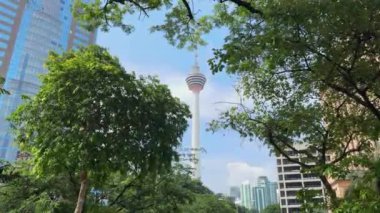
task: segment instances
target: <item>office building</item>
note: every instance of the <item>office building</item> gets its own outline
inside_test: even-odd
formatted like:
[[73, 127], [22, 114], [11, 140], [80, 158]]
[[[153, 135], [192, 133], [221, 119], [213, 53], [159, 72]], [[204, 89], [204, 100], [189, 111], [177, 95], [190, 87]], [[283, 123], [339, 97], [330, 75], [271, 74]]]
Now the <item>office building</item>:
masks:
[[[325, 195], [323, 185], [320, 179], [316, 175], [308, 173], [303, 174], [299, 165], [288, 160], [283, 156], [281, 155], [277, 157], [277, 168], [279, 181], [280, 199], [281, 213], [296, 213], [300, 212], [301, 203], [296, 198], [298, 191], [304, 188], [306, 189], [315, 190], [320, 196], [314, 198], [317, 200], [323, 200]], [[299, 155], [289, 150], [288, 154], [291, 158], [300, 159]], [[297, 146], [297, 149], [304, 149], [304, 146]]]
[[241, 184], [240, 190], [241, 196], [240, 194], [241, 204], [242, 206], [248, 209], [253, 209], [253, 196], [252, 189], [251, 185], [249, 181], [246, 181]]
[[38, 92], [40, 84], [39, 75], [47, 72], [43, 65], [50, 51], [62, 52], [69, 49], [73, 49], [95, 43], [96, 34], [93, 32], [89, 32], [80, 27], [73, 19], [71, 12], [71, 5], [73, 0], [0, 0], [0, 75], [5, 78], [4, 88], [12, 94], [0, 96], [0, 158], [11, 161], [15, 160], [17, 153], [17, 149], [12, 142], [13, 140], [9, 128], [9, 124], [6, 120], [10, 113], [15, 110], [22, 101], [22, 95], [32, 96]]
[[240, 189], [240, 200], [242, 206], [248, 209], [256, 209], [259, 213], [269, 205], [278, 203], [277, 194], [277, 182], [270, 182], [266, 176], [258, 177], [256, 186], [251, 186], [250, 182], [248, 181], [243, 182]]
[[269, 205], [278, 203], [277, 200], [276, 195], [277, 187], [274, 187], [278, 185], [277, 184], [276, 182], [270, 182], [266, 176], [259, 176], [257, 182], [257, 186], [256, 186], [252, 188], [253, 196], [253, 208], [260, 212], [264, 209]]
[[234, 198], [236, 200], [240, 199], [240, 188], [237, 186], [232, 186], [231, 188], [230, 186], [230, 191], [229, 196]]

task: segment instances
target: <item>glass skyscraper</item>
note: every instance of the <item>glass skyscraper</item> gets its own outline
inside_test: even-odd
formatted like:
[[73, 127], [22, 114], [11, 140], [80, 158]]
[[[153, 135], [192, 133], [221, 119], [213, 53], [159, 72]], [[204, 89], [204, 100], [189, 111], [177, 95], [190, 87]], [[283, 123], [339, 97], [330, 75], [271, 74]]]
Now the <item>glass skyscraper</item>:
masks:
[[275, 182], [270, 182], [266, 176], [262, 176], [258, 177], [256, 186], [252, 187], [248, 181], [243, 182], [240, 189], [241, 197], [241, 205], [248, 209], [255, 209], [256, 211], [260, 213], [261, 212], [269, 205], [278, 203], [277, 192], [277, 183]]
[[257, 182], [257, 186], [256, 186], [252, 188], [254, 201], [253, 202], [253, 208], [257, 210], [260, 212], [264, 209], [269, 205], [278, 203], [277, 194], [277, 183], [275, 182], [270, 182], [266, 176], [259, 176]]
[[252, 188], [249, 181], [246, 181], [242, 183], [240, 190], [241, 196], [240, 194], [241, 200], [241, 205], [246, 208], [250, 210], [253, 209], [253, 197]]
[[22, 102], [22, 95], [32, 96], [37, 93], [40, 85], [39, 75], [48, 72], [43, 66], [49, 52], [50, 51], [62, 52], [69, 49], [73, 49], [95, 43], [96, 33], [87, 31], [80, 27], [73, 19], [71, 12], [72, 0], [0, 0], [0, 75], [5, 78], [4, 88], [12, 94], [0, 96], [0, 159], [12, 161], [16, 159], [17, 153], [17, 149], [12, 142], [12, 137], [6, 117]]

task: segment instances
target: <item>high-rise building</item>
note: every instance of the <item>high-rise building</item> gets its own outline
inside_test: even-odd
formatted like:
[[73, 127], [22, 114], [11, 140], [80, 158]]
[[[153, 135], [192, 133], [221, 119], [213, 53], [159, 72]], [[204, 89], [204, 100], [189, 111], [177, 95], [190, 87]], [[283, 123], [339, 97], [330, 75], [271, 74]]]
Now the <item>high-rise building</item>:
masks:
[[200, 171], [201, 167], [200, 166], [200, 132], [199, 134], [200, 128], [200, 124], [199, 111], [200, 113], [199, 104], [199, 98], [200, 92], [203, 88], [206, 82], [206, 78], [200, 71], [199, 64], [198, 66], [197, 55], [195, 58], [195, 63], [193, 67], [192, 71], [186, 79], [187, 84], [189, 88], [194, 94], [194, 103], [192, 113], [192, 135], [191, 142], [192, 160], [191, 160], [193, 172], [193, 179], [200, 179], [201, 176]]
[[40, 84], [39, 75], [47, 72], [43, 66], [49, 51], [61, 52], [69, 49], [73, 49], [95, 43], [96, 33], [87, 31], [80, 27], [73, 19], [71, 12], [72, 0], [0, 0], [0, 75], [5, 78], [4, 88], [9, 91], [11, 95], [0, 96], [0, 159], [4, 159], [12, 161], [17, 157], [17, 149], [12, 143], [12, 138], [6, 118], [22, 101], [22, 95], [32, 96], [38, 92]]
[[230, 186], [230, 191], [229, 196], [235, 198], [235, 200], [240, 199], [240, 188], [237, 186], [232, 186], [231, 188]]
[[[300, 212], [301, 205], [300, 201], [296, 199], [297, 192], [304, 188], [304, 189], [315, 190], [320, 196], [313, 198], [316, 200], [323, 200], [325, 195], [323, 185], [321, 181], [317, 175], [308, 173], [301, 173], [301, 169], [299, 165], [288, 160], [283, 156], [281, 155], [277, 157], [277, 166], [279, 182], [280, 198], [281, 213], [296, 213]], [[300, 160], [301, 157], [298, 154], [288, 150], [289, 157]], [[300, 145], [295, 148], [301, 150], [306, 148]]]
[[276, 194], [277, 188], [277, 183], [275, 182], [270, 182], [266, 176], [259, 176], [257, 182], [257, 186], [256, 186], [252, 188], [253, 194], [253, 208], [260, 212], [264, 209], [269, 205], [278, 203]]
[[277, 194], [277, 182], [270, 182], [266, 176], [261, 176], [257, 178], [257, 185], [252, 187], [249, 181], [243, 182], [240, 188], [240, 200], [242, 206], [248, 209], [254, 209], [260, 213], [264, 209], [269, 205], [278, 203]]
[[240, 190], [241, 196], [240, 194], [241, 201], [241, 205], [246, 208], [249, 209], [253, 209], [253, 196], [252, 189], [251, 185], [249, 181], [246, 181], [241, 184]]
[[270, 182], [268, 183], [269, 195], [270, 204], [275, 204], [279, 203], [278, 188], [278, 183], [276, 182]]

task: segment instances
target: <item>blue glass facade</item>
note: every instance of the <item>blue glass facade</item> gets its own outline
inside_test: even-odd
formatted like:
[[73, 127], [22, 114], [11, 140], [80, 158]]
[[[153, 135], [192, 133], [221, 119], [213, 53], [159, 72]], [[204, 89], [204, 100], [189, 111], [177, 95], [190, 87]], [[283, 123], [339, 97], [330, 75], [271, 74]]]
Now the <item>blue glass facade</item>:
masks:
[[[89, 32], [79, 27], [73, 20], [70, 9], [71, 5], [71, 0], [34, 0], [27, 3], [23, 0], [0, 0], [0, 59], [1, 63], [0, 68], [1, 73], [6, 79], [4, 88], [10, 91], [11, 95], [0, 96], [0, 159], [12, 161], [16, 159], [17, 153], [17, 149], [12, 142], [12, 136], [6, 118], [22, 101], [21, 96], [26, 95], [31, 96], [37, 93], [40, 85], [39, 79], [39, 75], [47, 72], [43, 65], [50, 50], [53, 51], [61, 52], [71, 48], [76, 48], [79, 44], [85, 46], [94, 42], [95, 38], [95, 33]], [[78, 37], [78, 32], [82, 32]]]

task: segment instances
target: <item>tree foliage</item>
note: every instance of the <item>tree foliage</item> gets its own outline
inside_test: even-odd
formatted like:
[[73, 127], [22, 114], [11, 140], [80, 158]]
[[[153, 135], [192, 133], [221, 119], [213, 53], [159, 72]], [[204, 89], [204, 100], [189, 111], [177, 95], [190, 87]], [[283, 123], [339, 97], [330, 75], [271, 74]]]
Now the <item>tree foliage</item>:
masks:
[[5, 79], [2, 77], [0, 77], [0, 95], [7, 94], [9, 94], [9, 92], [2, 87], [4, 82], [5, 82]]
[[[185, 6], [187, 1], [148, 1], [138, 2], [123, 0], [108, 0], [105, 5], [100, 3], [87, 5], [85, 12], [76, 14], [81, 20], [90, 21], [90, 26], [95, 27], [99, 26], [108, 27], [122, 23], [124, 13], [129, 15], [138, 10], [148, 16], [153, 11], [168, 8], [164, 22], [152, 29], [162, 31], [169, 42], [180, 47], [203, 44], [202, 33], [208, 33], [213, 28], [221, 28], [228, 29], [224, 45], [219, 49], [214, 49], [214, 57], [208, 61], [213, 73], [224, 72], [238, 75], [241, 79], [238, 89], [243, 101], [221, 115], [221, 119], [210, 124], [212, 129], [231, 128], [239, 132], [241, 136], [252, 140], [259, 138], [276, 154], [283, 154], [289, 161], [299, 164], [305, 171], [318, 175], [325, 186], [330, 197], [330, 207], [337, 205], [335, 194], [326, 177], [345, 178], [350, 170], [358, 166], [369, 167], [374, 147], [373, 141], [378, 141], [380, 130], [380, 48], [380, 2], [371, 0], [323, 1], [302, 0], [280, 1], [241, 1], [237, 0], [225, 1], [216, 1], [209, 4], [213, 9], [207, 8], [208, 14], [194, 12], [194, 8]], [[297, 158], [290, 158], [289, 152], [296, 153]], [[89, 15], [92, 11], [97, 11], [98, 16]], [[120, 13], [114, 13], [122, 8], [126, 9]], [[305, 147], [300, 150], [299, 145]]]
[[379, 194], [380, 190], [380, 185], [378, 180], [380, 179], [380, 161], [378, 160], [372, 162], [368, 170], [363, 172], [363, 174], [354, 179], [349, 189], [347, 190], [345, 198], [342, 200], [340, 206], [333, 212], [340, 213], [346, 213], [350, 212], [355, 213], [369, 213], [376, 212], [380, 211], [380, 198]]
[[[174, 212], [178, 213], [199, 212], [234, 212], [234, 208], [232, 203], [215, 195], [198, 181], [191, 179], [189, 170], [180, 166], [175, 166], [169, 171], [162, 173], [156, 177], [149, 175], [142, 177], [112, 173], [104, 184], [96, 186], [92, 185], [86, 202], [84, 208], [85, 212], [103, 213], [112, 212], [159, 212]], [[31, 162], [22, 162], [22, 164], [12, 165], [7, 166], [0, 174], [9, 178], [5, 181], [1, 181], [0, 194], [0, 206], [3, 212], [54, 212], [65, 213], [73, 212], [78, 190], [80, 183], [69, 171], [56, 176], [45, 177], [45, 176], [37, 178], [28, 168]]]
[[262, 213], [279, 213], [281, 212], [280, 205], [278, 204], [272, 204], [268, 206], [265, 208], [264, 208]]
[[89, 180], [95, 185], [103, 183], [111, 173], [116, 171], [125, 174], [143, 174], [150, 173], [155, 174], [165, 169], [170, 168], [172, 161], [179, 159], [176, 149], [187, 126], [186, 118], [190, 116], [188, 107], [172, 96], [167, 86], [161, 84], [157, 79], [149, 77], [138, 77], [125, 71], [116, 58], [112, 57], [105, 49], [95, 46], [58, 55], [54, 53], [50, 54], [46, 65], [49, 72], [42, 79], [42, 85], [38, 94], [20, 106], [12, 115], [10, 119], [15, 130], [15, 141], [23, 151], [31, 154], [33, 163], [31, 171], [40, 176], [56, 176], [68, 170], [80, 176], [81, 186], [79, 200], [83, 204]]

